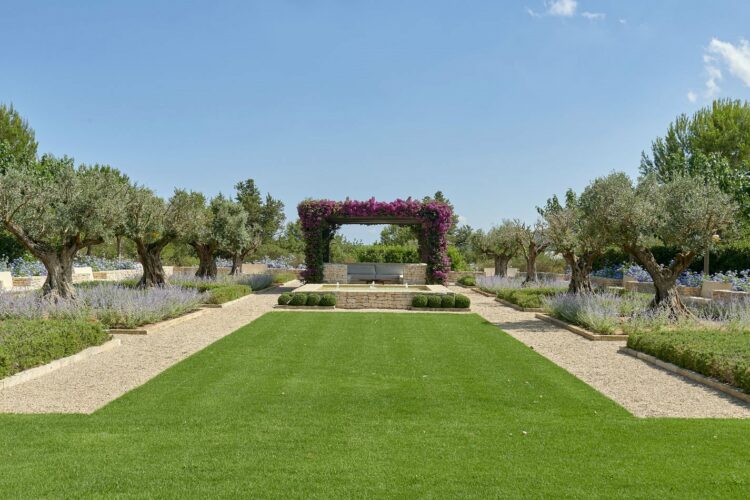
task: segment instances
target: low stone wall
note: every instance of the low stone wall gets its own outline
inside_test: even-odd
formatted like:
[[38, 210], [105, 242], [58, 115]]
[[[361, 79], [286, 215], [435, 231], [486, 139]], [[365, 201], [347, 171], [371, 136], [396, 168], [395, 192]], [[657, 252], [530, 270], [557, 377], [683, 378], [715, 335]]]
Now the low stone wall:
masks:
[[10, 272], [0, 272], [0, 291], [5, 290], [10, 290], [13, 286], [13, 279]]
[[622, 284], [626, 290], [641, 293], [648, 293], [652, 294], [655, 293], [655, 289], [653, 283], [643, 282], [631, 281], [627, 281]]
[[332, 291], [337, 297], [336, 307], [343, 309], [359, 309], [368, 308], [391, 309], [405, 309], [412, 305], [412, 301], [414, 296], [425, 292], [401, 292], [397, 293], [387, 292], [358, 292]]
[[713, 299], [721, 301], [746, 300], [750, 299], [750, 293], [741, 291], [725, 290], [717, 290], [713, 292]]
[[421, 263], [411, 263], [405, 264], [404, 271], [404, 282], [408, 284], [426, 284], [427, 280], [427, 264]]
[[592, 284], [597, 286], [604, 287], [623, 287], [623, 279], [607, 278], [595, 276], [591, 276], [590, 279]]
[[241, 266], [241, 274], [263, 274], [268, 273], [269, 267], [265, 264], [261, 264], [243, 263]]
[[124, 269], [120, 270], [100, 271], [93, 271], [93, 280], [110, 281], [118, 281], [127, 279], [140, 278], [143, 272], [139, 269]]
[[441, 285], [430, 285], [413, 290], [404, 288], [397, 290], [367, 289], [369, 288], [347, 289], [321, 290], [321, 284], [307, 284], [295, 290], [295, 292], [324, 294], [329, 293], [334, 294], [337, 300], [336, 308], [345, 309], [406, 309], [411, 307], [414, 296], [422, 294], [436, 294], [441, 295], [451, 293], [449, 289]]
[[347, 264], [329, 263], [325, 263], [323, 269], [323, 283], [339, 283], [344, 284], [348, 283]]

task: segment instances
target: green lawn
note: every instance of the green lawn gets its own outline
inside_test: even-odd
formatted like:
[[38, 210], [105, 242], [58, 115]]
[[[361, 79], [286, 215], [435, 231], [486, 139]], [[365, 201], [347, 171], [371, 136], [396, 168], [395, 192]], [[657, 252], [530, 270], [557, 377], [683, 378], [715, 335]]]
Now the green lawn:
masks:
[[92, 415], [0, 415], [0, 495], [8, 497], [75, 496], [186, 497], [246, 496], [263, 497], [547, 497], [742, 497], [750, 491], [750, 421], [636, 419], [616, 404], [475, 315], [280, 312], [268, 314], [181, 363]]

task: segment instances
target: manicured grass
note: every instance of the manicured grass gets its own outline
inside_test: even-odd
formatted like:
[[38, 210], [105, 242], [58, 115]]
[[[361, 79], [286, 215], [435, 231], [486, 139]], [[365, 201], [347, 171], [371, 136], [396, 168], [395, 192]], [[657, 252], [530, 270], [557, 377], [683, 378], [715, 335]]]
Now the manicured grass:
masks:
[[750, 487], [749, 421], [639, 419], [476, 315], [277, 312], [268, 314], [188, 359], [92, 415], [0, 415], [0, 492], [7, 497], [113, 496], [136, 497], [310, 497], [327, 498], [402, 497], [492, 498], [499, 497], [742, 497]]
[[563, 293], [568, 289], [557, 287], [531, 287], [527, 288], [509, 288], [492, 290], [498, 298], [505, 300], [524, 308], [542, 308], [542, 301], [543, 297]]

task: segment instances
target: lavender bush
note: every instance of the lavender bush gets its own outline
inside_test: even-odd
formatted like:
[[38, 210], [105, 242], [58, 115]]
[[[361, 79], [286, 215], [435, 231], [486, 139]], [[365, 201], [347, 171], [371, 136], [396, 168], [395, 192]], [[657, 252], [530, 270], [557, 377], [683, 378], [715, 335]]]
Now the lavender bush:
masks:
[[239, 275], [233, 276], [225, 274], [218, 275], [214, 278], [205, 278], [197, 277], [192, 274], [186, 274], [182, 273], [173, 275], [169, 280], [171, 284], [181, 286], [196, 288], [207, 285], [244, 285], [248, 286], [254, 291], [260, 290], [271, 285], [274, 277], [270, 274], [257, 274]]
[[179, 316], [196, 308], [205, 301], [203, 294], [195, 290], [175, 286], [145, 289], [137, 289], [111, 284], [104, 284], [99, 286], [78, 289], [76, 300], [47, 301], [37, 293], [0, 293], [0, 319], [69, 319], [98, 320], [107, 327], [131, 328]]
[[622, 324], [621, 318], [630, 317], [645, 309], [648, 303], [648, 299], [640, 294], [591, 293], [593, 294], [561, 294], [542, 298], [543, 307], [548, 314], [568, 322], [576, 324], [598, 333], [605, 334], [614, 334]]
[[558, 288], [566, 287], [568, 282], [557, 279], [550, 279], [540, 278], [537, 282], [533, 282], [523, 285], [523, 280], [519, 278], [512, 278], [497, 276], [478, 276], [476, 280], [477, 286], [481, 289], [492, 292], [502, 289], [533, 288]]

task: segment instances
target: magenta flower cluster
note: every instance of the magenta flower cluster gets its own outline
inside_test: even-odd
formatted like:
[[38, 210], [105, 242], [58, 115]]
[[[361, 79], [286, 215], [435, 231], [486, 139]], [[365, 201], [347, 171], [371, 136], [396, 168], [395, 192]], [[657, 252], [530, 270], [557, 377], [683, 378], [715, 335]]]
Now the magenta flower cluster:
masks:
[[303, 275], [307, 282], [321, 282], [323, 275], [323, 264], [329, 259], [329, 244], [339, 226], [331, 219], [362, 218], [407, 218], [419, 220], [420, 232], [420, 257], [427, 265], [428, 282], [433, 283], [445, 284], [450, 268], [450, 261], [447, 255], [447, 234], [452, 224], [452, 211], [449, 205], [437, 201], [423, 202], [409, 198], [405, 200], [400, 199], [390, 202], [379, 202], [373, 198], [366, 201], [347, 200], [340, 202], [329, 200], [305, 200], [298, 205], [298, 212], [306, 241], [306, 270]]

